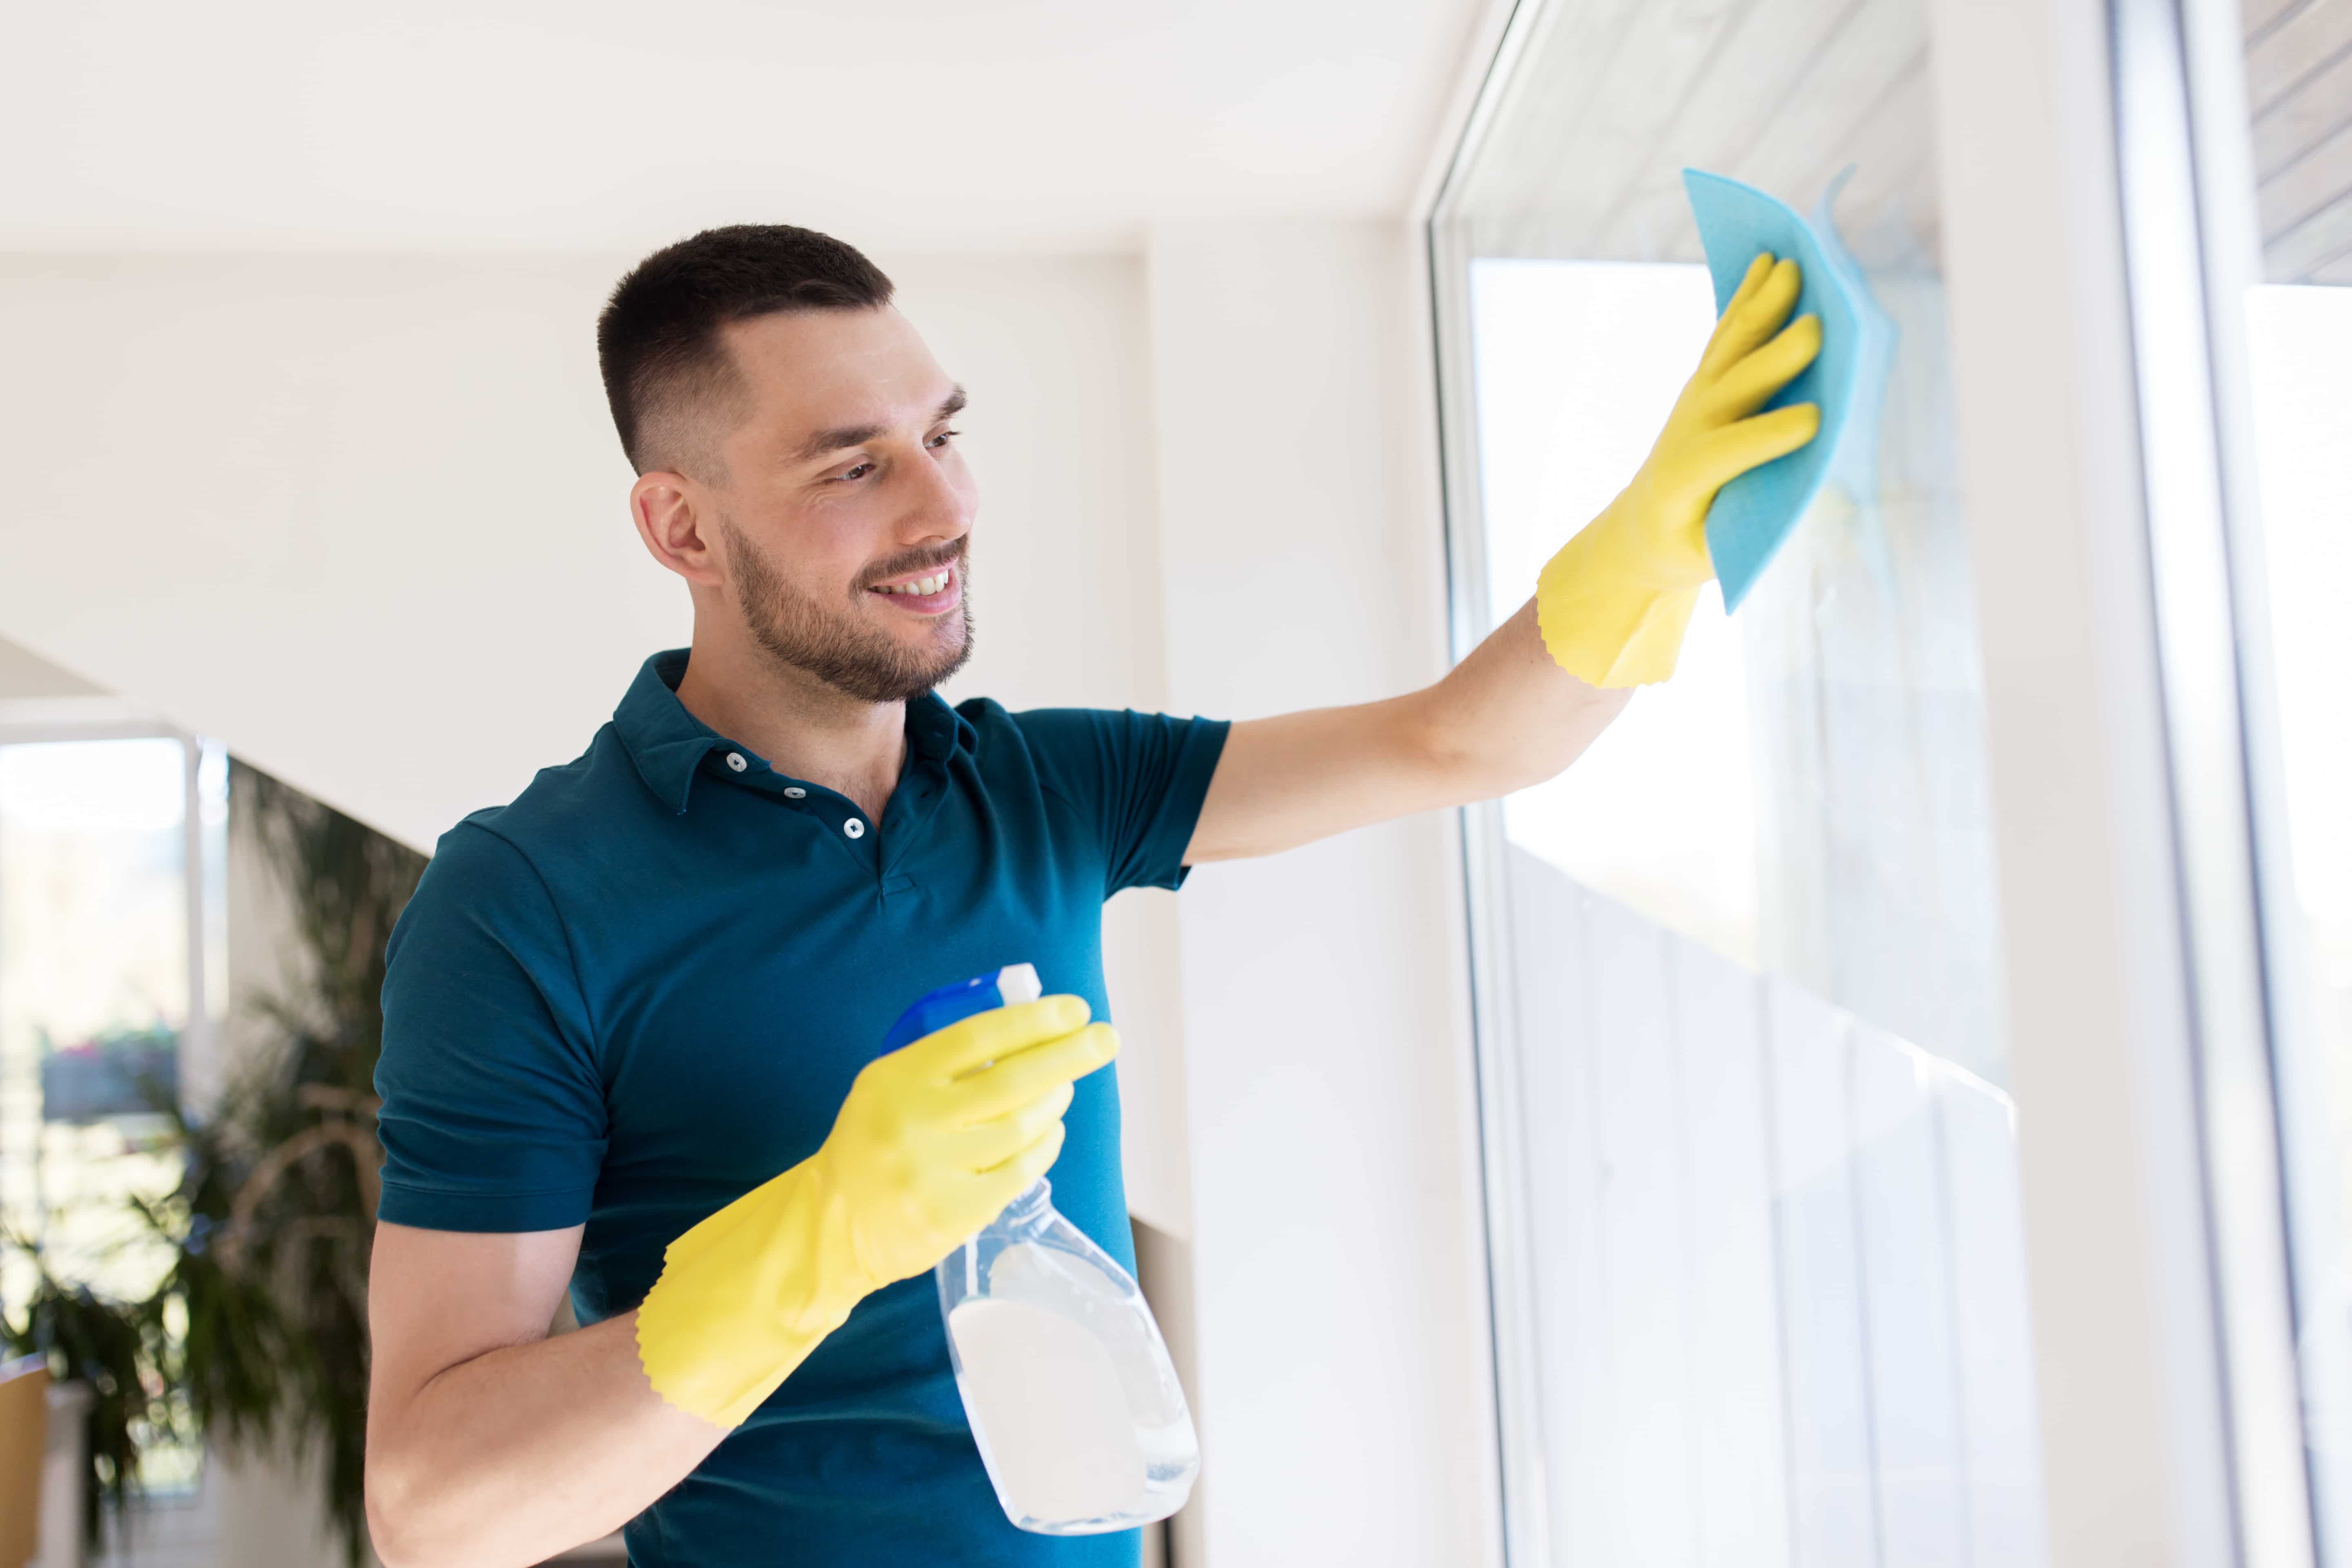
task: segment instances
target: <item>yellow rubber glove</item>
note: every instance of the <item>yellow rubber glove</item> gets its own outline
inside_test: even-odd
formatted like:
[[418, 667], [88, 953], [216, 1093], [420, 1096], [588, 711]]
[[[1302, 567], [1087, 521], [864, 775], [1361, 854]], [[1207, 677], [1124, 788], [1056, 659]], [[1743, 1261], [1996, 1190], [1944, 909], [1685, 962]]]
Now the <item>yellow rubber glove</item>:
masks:
[[1633, 483], [1551, 559], [1539, 576], [1536, 597], [1540, 633], [1555, 661], [1570, 674], [1595, 687], [1626, 687], [1665, 680], [1671, 674], [1699, 590], [1715, 575], [1703, 529], [1716, 491], [1735, 477], [1804, 446], [1819, 429], [1819, 408], [1805, 403], [1759, 415], [1757, 410], [1813, 361], [1822, 345], [1818, 318], [1807, 316], [1782, 330], [1801, 291], [1796, 263], [1757, 257], [1720, 318], [1701, 361]]
[[725, 1427], [740, 1425], [867, 1293], [929, 1270], [1046, 1172], [1060, 1151], [1073, 1081], [1114, 1058], [1118, 1040], [1108, 1025], [1091, 1025], [1084, 999], [1064, 994], [975, 1015], [872, 1061], [860, 1072], [819, 1152], [699, 1223], [667, 1247], [664, 1269], [638, 1310], [635, 1330], [640, 1361], [653, 1387], [673, 1405]]

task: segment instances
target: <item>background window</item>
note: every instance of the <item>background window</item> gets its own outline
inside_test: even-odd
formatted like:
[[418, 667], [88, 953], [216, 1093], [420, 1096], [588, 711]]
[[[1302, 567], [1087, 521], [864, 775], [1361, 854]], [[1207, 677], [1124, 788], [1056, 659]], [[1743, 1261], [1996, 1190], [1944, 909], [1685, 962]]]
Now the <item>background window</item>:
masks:
[[[0, 730], [0, 1226], [15, 1244], [0, 1249], [0, 1309], [19, 1310], [33, 1289], [36, 1254], [52, 1278], [121, 1301], [149, 1297], [178, 1255], [173, 1244], [142, 1222], [129, 1200], [164, 1198], [181, 1181], [182, 1153], [167, 1108], [180, 1100], [184, 1074], [202, 1077], [222, 990], [223, 851], [226, 816], [224, 754], [171, 735], [12, 742]], [[163, 1443], [150, 1449], [142, 1478], [152, 1490], [192, 1482], [194, 1450]]]

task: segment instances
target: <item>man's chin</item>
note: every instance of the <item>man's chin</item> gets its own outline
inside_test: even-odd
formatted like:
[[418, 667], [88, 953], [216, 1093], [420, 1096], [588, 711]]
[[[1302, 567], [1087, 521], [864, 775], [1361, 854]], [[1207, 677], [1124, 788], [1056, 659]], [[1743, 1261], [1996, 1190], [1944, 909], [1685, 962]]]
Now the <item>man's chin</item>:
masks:
[[905, 627], [894, 628], [898, 635], [889, 637], [908, 669], [937, 668], [942, 672], [938, 679], [944, 679], [964, 662], [970, 654], [970, 627], [961, 604], [908, 637]]
[[971, 644], [961, 606], [952, 616], [955, 623], [951, 636], [944, 636], [932, 647], [932, 658], [924, 664], [929, 676], [920, 689], [930, 689], [946, 682], [961, 670], [971, 657]]
[[916, 645], [893, 640], [889, 656], [814, 668], [809, 671], [846, 695], [875, 703], [909, 700], [948, 681], [964, 667], [971, 654], [971, 640], [960, 610], [952, 631], [942, 625], [932, 637]]
[[968, 600], [941, 615], [929, 626], [909, 626], [901, 614], [877, 624], [871, 614], [827, 622], [785, 597], [782, 603], [747, 597], [744, 616], [755, 641], [778, 663], [856, 700], [877, 704], [907, 700], [951, 679], [966, 664], [973, 646]]

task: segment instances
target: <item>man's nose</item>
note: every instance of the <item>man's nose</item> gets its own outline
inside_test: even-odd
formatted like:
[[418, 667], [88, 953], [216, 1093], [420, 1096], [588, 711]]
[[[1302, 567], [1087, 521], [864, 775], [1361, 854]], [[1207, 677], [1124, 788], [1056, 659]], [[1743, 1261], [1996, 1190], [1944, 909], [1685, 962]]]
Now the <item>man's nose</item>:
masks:
[[913, 544], [930, 540], [960, 538], [970, 530], [975, 505], [968, 483], [960, 486], [950, 468], [925, 452], [921, 462], [911, 468], [899, 529], [902, 541]]

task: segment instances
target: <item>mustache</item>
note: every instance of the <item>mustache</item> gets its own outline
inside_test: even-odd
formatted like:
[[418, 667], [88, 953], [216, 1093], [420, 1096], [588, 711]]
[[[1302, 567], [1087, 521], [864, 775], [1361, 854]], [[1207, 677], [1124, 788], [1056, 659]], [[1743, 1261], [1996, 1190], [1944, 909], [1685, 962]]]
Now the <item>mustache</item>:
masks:
[[893, 577], [961, 562], [968, 552], [969, 542], [967, 537], [956, 540], [950, 545], [906, 552], [877, 563], [862, 574], [858, 585], [861, 592]]

